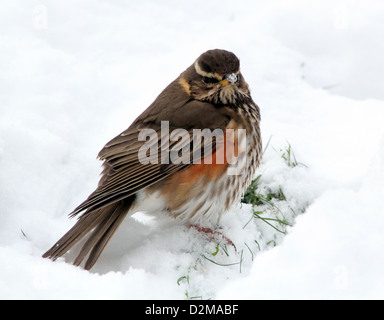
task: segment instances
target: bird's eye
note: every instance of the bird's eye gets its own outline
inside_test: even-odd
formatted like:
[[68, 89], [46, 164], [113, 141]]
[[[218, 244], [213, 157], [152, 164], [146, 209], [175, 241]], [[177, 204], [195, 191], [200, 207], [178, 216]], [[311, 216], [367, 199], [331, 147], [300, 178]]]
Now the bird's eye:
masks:
[[204, 83], [209, 84], [213, 84], [218, 83], [218, 80], [216, 78], [208, 77], [203, 77], [202, 79]]

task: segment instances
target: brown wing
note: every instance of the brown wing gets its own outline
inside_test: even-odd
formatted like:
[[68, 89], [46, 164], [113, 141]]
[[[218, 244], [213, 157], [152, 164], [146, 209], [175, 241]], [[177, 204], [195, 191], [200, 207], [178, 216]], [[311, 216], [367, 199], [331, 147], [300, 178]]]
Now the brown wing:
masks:
[[[210, 104], [194, 100], [188, 100], [188, 97], [181, 96], [185, 99], [172, 99], [174, 87], [168, 87], [144, 113], [136, 119], [128, 129], [105, 145], [99, 154], [99, 158], [104, 161], [104, 168], [98, 188], [79, 206], [70, 214], [73, 216], [86, 209], [86, 213], [126, 198], [134, 194], [140, 190], [160, 181], [173, 173], [188, 167], [191, 164], [175, 164], [171, 162], [167, 164], [161, 163], [161, 152], [163, 152], [160, 141], [161, 141], [161, 121], [168, 121], [170, 134], [175, 129], [185, 129], [189, 136], [193, 136], [193, 129], [216, 129], [220, 127], [223, 131], [230, 120], [220, 109]], [[153, 141], [158, 151], [155, 156], [147, 159], [159, 160], [155, 163], [143, 164], [139, 157], [140, 148], [147, 142], [146, 148], [151, 145], [150, 141], [139, 141], [139, 133], [146, 129], [151, 129]], [[196, 158], [195, 152], [199, 151], [201, 157], [205, 156], [204, 151], [204, 144], [199, 146], [200, 150], [193, 149], [190, 143], [183, 146], [178, 141], [169, 144], [169, 151], [177, 142], [179, 150], [180, 146], [189, 148], [189, 163]], [[215, 152], [215, 142], [211, 141], [211, 151]], [[174, 86], [179, 85], [175, 81]]]

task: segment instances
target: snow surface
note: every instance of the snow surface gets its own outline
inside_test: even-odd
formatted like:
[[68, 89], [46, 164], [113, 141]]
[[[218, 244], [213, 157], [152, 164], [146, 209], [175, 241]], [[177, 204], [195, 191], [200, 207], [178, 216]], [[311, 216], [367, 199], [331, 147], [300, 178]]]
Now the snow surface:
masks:
[[[384, 5], [382, 1], [303, 1], [299, 0], [259, 1], [109, 1], [95, 0], [55, 2], [42, 1], [1, 0], [0, 16], [0, 298], [5, 299], [315, 299], [384, 299], [383, 251], [384, 247], [384, 92], [383, 88], [384, 54]], [[273, 206], [253, 207], [249, 204], [239, 204], [222, 219], [221, 233], [234, 242], [236, 249], [219, 236], [213, 240], [166, 217], [149, 217], [142, 214], [125, 221], [91, 272], [75, 267], [61, 259], [53, 263], [40, 257], [76, 221], [67, 219], [67, 214], [85, 198], [97, 185], [100, 166], [95, 157], [104, 144], [127, 127], [155, 98], [160, 91], [203, 52], [213, 48], [223, 48], [235, 52], [241, 60], [242, 71], [262, 112], [262, 133], [265, 145], [271, 137], [260, 171], [260, 189], [265, 193], [283, 190], [286, 200], [273, 200]], [[253, 211], [263, 211], [264, 218], [283, 219], [293, 226], [272, 223], [280, 232], [260, 219], [253, 218]], [[282, 157], [289, 142], [300, 165], [291, 168]]]

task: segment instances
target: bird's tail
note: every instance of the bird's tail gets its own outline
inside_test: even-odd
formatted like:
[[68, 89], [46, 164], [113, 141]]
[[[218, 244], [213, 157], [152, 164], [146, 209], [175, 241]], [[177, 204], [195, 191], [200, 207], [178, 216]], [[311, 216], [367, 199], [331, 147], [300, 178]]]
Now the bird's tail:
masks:
[[78, 266], [89, 253], [89, 255], [84, 267], [87, 270], [91, 269], [95, 263], [108, 242], [126, 216], [132, 204], [133, 199], [128, 198], [94, 210], [87, 211], [78, 219], [77, 223], [44, 254], [43, 257], [55, 260], [63, 255], [88, 234], [90, 235], [82, 247], [73, 264]]

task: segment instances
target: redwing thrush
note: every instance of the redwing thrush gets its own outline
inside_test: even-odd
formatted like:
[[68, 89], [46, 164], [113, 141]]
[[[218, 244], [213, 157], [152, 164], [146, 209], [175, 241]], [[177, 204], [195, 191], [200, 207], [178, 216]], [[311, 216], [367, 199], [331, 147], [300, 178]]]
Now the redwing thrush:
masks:
[[[92, 194], [69, 215], [74, 216], [82, 213], [76, 224], [43, 255], [54, 260], [63, 255], [82, 238], [87, 237], [80, 252], [74, 261], [74, 265], [79, 265], [88, 254], [85, 269], [91, 268], [114, 233], [125, 217], [139, 211], [148, 211], [155, 214], [163, 211], [188, 223], [200, 225], [217, 223], [221, 215], [240, 199], [244, 190], [249, 184], [261, 159], [262, 148], [259, 124], [260, 120], [259, 108], [251, 98], [249, 88], [240, 71], [239, 59], [231, 52], [216, 49], [205, 52], [175, 80], [165, 88], [151, 105], [133, 122], [129, 128], [106, 144], [99, 154], [99, 159], [104, 160], [102, 175], [98, 186]], [[217, 130], [230, 133], [219, 137], [215, 136], [199, 144], [184, 143], [182, 151], [188, 150], [188, 161], [163, 161], [164, 150], [170, 154], [176, 142], [169, 142], [170, 150], [164, 149], [162, 123], [168, 124], [170, 130], [182, 129], [191, 137], [199, 130]], [[141, 161], [139, 154], [147, 140], [140, 138], [140, 134], [146, 130], [155, 134], [156, 138], [152, 144], [158, 152], [158, 156], [152, 157], [152, 161]], [[218, 154], [223, 152], [227, 155], [223, 161], [218, 161]], [[229, 142], [233, 144], [234, 148], [229, 148]], [[235, 173], [230, 173], [231, 169], [237, 169]], [[246, 135], [240, 135], [241, 129]]]

